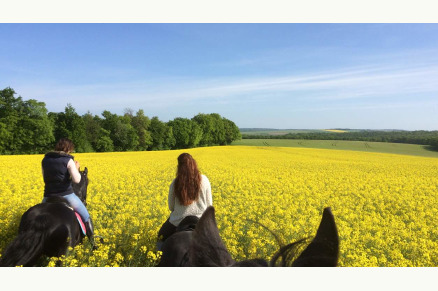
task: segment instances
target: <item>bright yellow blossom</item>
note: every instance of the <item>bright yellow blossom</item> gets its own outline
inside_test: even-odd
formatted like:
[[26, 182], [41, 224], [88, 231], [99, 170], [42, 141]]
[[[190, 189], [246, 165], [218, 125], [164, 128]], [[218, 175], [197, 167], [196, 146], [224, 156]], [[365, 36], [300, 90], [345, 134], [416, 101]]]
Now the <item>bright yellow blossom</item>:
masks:
[[[278, 250], [279, 246], [273, 235], [258, 223], [262, 224], [278, 235], [283, 243], [314, 236], [324, 207], [332, 207], [340, 237], [340, 266], [438, 266], [438, 233], [436, 221], [438, 214], [438, 159], [400, 155], [315, 149], [268, 147], [235, 147], [225, 146], [185, 150], [196, 159], [202, 173], [208, 177], [211, 183], [217, 222], [222, 238], [234, 260], [262, 257], [268, 259]], [[47, 266], [156, 266], [162, 253], [155, 251], [156, 236], [161, 225], [168, 217], [167, 198], [169, 186], [176, 173], [177, 158], [183, 151], [171, 151], [78, 154], [74, 157], [89, 170], [88, 208], [95, 225], [95, 234], [104, 239], [96, 238], [97, 249], [93, 251], [87, 239], [61, 258], [47, 259]], [[17, 232], [21, 216], [28, 208], [42, 201], [44, 185], [41, 173], [42, 154], [41, 155], [0, 156], [0, 252], [13, 239]]]

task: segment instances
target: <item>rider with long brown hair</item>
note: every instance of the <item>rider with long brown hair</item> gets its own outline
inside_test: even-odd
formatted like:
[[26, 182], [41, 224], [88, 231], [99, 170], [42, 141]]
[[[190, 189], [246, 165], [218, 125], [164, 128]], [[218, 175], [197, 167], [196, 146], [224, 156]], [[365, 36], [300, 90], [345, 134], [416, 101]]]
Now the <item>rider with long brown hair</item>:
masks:
[[171, 212], [170, 216], [162, 226], [158, 234], [159, 239], [163, 241], [175, 232], [178, 225], [186, 216], [195, 216], [200, 218], [207, 207], [212, 205], [212, 196], [210, 183], [207, 177], [199, 172], [196, 162], [191, 155], [187, 153], [183, 153], [178, 158], [178, 163], [176, 177], [172, 182], [169, 188], [168, 202], [168, 206]]

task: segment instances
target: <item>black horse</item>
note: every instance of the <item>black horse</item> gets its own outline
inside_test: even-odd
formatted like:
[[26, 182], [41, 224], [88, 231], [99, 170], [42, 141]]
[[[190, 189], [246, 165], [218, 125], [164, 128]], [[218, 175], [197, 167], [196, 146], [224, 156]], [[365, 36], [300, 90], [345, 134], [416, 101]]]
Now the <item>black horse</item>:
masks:
[[[35, 265], [41, 256], [45, 255], [49, 257], [58, 257], [66, 253], [69, 246], [73, 247], [80, 243], [84, 236], [75, 213], [68, 205], [66, 201], [61, 197], [55, 197], [47, 200], [47, 202], [38, 204], [30, 208], [22, 215], [17, 236], [5, 250], [0, 260], [0, 266], [31, 266]], [[81, 180], [79, 184], [72, 183], [74, 192], [86, 206], [87, 189], [88, 183], [88, 169], [86, 168], [80, 172], [81, 176]]]
[[215, 210], [211, 205], [203, 214], [193, 231], [181, 231], [177, 232], [168, 238], [162, 246], [162, 255], [161, 260], [158, 266], [170, 267], [171, 266], [213, 266], [217, 267], [224, 266], [311, 266], [319, 267], [326, 266], [337, 266], [339, 251], [339, 241], [338, 234], [333, 215], [329, 207], [324, 209], [322, 219], [315, 237], [299, 255], [298, 250], [305, 244], [305, 240], [301, 240], [284, 246], [274, 255], [269, 263], [263, 259], [258, 259], [246, 260], [238, 262], [234, 261], [225, 246], [220, 236], [215, 217]]

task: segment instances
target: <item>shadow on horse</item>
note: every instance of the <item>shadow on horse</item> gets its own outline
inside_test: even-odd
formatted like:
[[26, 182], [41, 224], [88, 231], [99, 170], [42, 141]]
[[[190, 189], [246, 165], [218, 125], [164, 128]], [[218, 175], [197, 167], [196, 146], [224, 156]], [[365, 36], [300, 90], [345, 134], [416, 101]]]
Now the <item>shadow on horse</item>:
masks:
[[[48, 198], [47, 202], [38, 204], [30, 208], [22, 215], [17, 236], [9, 245], [5, 250], [0, 260], [0, 266], [34, 266], [43, 254], [49, 257], [57, 257], [64, 255], [69, 247], [73, 247], [80, 243], [84, 237], [82, 230], [75, 213], [72, 209], [62, 197]], [[74, 192], [86, 206], [87, 189], [88, 183], [88, 169], [86, 168], [80, 172], [81, 176], [81, 180], [78, 184], [72, 183]]]
[[306, 243], [305, 239], [283, 246], [275, 253], [269, 263], [263, 259], [251, 259], [238, 262], [234, 261], [225, 246], [219, 234], [219, 230], [216, 223], [214, 207], [210, 206], [206, 210], [194, 228], [193, 224], [197, 221], [182, 221], [178, 230], [163, 243], [161, 260], [158, 266], [168, 267], [175, 266], [193, 266], [197, 267], [210, 266], [218, 267], [227, 266], [244, 266], [248, 267], [265, 266], [275, 266], [310, 267], [337, 266], [339, 251], [339, 240], [336, 226], [333, 215], [330, 208], [325, 208], [322, 217], [319, 227], [315, 236], [311, 242], [307, 245], [301, 253], [298, 252]]

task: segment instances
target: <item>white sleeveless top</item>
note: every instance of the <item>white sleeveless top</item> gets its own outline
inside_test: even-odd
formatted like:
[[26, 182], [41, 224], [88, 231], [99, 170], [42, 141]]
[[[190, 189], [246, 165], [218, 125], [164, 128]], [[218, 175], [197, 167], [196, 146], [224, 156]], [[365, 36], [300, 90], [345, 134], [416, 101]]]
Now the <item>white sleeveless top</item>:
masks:
[[174, 188], [175, 178], [172, 182], [169, 188], [168, 203], [169, 209], [172, 211], [169, 218], [169, 222], [174, 226], [178, 226], [181, 221], [187, 216], [196, 216], [200, 218], [207, 207], [212, 205], [212, 198], [211, 187], [210, 183], [208, 179], [205, 175], [201, 175], [201, 180], [200, 191], [198, 199], [189, 205], [185, 206], [181, 205], [178, 199], [174, 194]]

